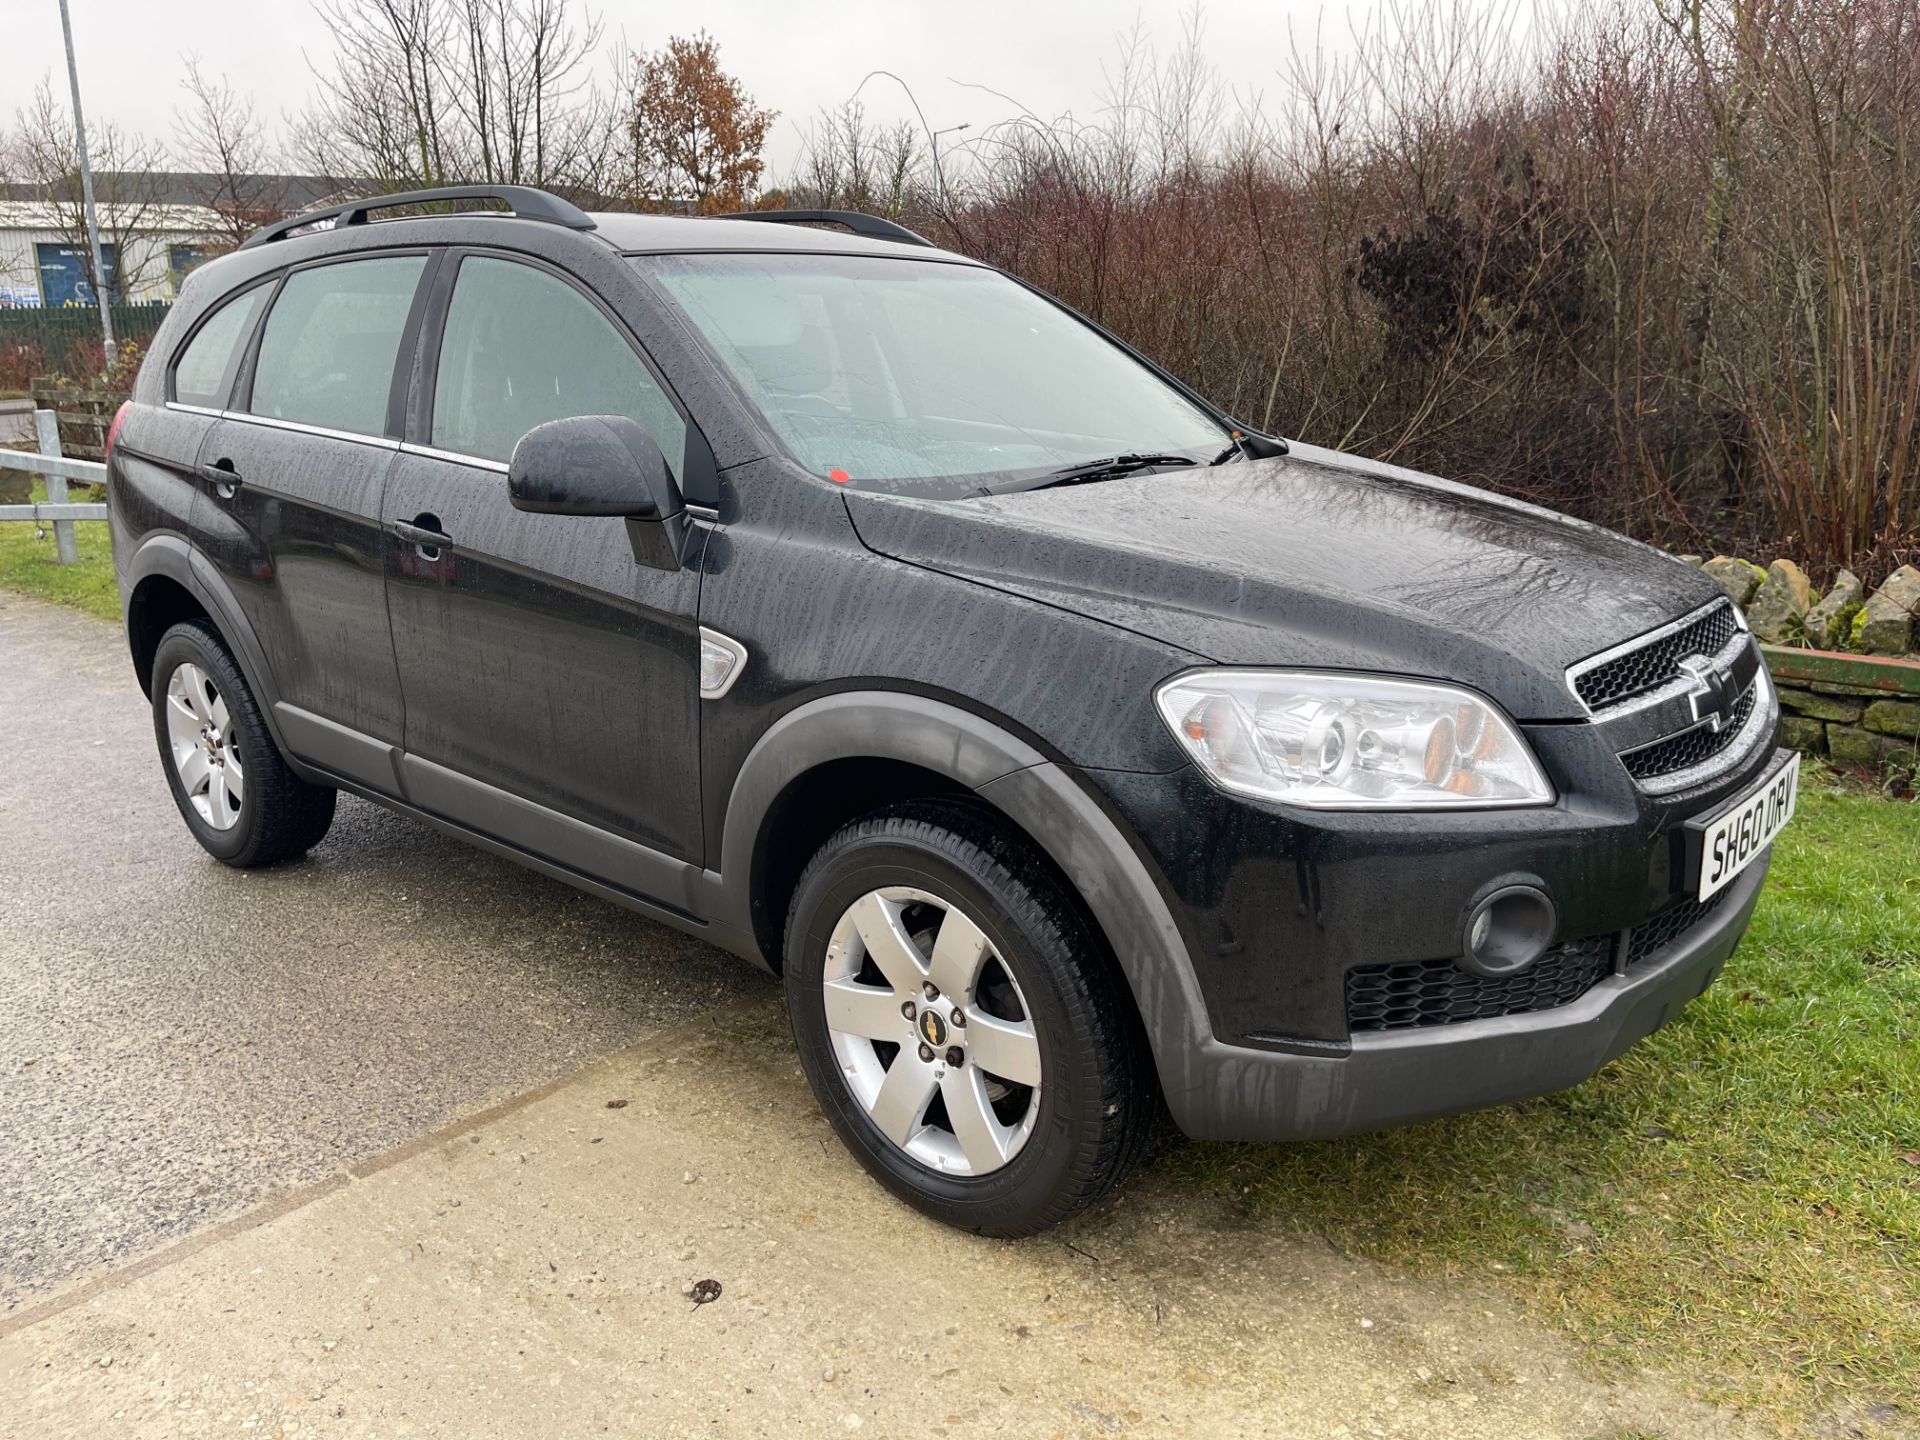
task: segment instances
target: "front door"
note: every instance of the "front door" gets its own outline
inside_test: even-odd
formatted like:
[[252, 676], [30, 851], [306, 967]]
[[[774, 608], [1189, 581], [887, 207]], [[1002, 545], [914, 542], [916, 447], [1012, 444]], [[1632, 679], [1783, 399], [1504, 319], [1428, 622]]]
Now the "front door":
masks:
[[266, 655], [278, 695], [277, 714], [290, 746], [304, 757], [387, 791], [395, 788], [391, 751], [402, 739], [401, 689], [389, 636], [383, 580], [382, 498], [395, 454], [401, 407], [394, 402], [396, 364], [430, 257], [416, 252], [325, 263], [290, 272], [271, 302], [250, 370], [242, 374], [228, 416], [216, 423], [200, 450], [199, 476], [205, 492], [196, 512], [205, 555], [222, 572]]
[[511, 508], [505, 472], [514, 445], [527, 430], [550, 419], [589, 414], [627, 415], [648, 429], [678, 473], [688, 438], [688, 427], [625, 335], [602, 308], [558, 273], [518, 260], [471, 252], [461, 257], [441, 323], [430, 318], [420, 411], [424, 445], [402, 449], [386, 485], [388, 607], [405, 705], [406, 784], [413, 803], [499, 836], [554, 861], [661, 899], [646, 851], [694, 861], [699, 852], [697, 556], [670, 573], [637, 565], [622, 519], [529, 514]]

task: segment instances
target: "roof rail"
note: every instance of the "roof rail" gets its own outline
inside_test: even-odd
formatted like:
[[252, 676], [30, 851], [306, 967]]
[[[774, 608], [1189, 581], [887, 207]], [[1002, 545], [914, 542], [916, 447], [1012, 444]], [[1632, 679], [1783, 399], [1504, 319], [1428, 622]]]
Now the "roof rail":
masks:
[[840, 210], [779, 209], [771, 210], [722, 214], [711, 218], [793, 224], [818, 223], [838, 224], [859, 235], [933, 248], [933, 242], [894, 221], [865, 213]]
[[336, 228], [367, 223], [370, 212], [398, 207], [461, 200], [496, 200], [505, 204], [512, 216], [561, 225], [578, 231], [597, 228], [591, 217], [570, 203], [541, 189], [512, 185], [472, 185], [435, 188], [367, 197], [299, 213], [254, 232], [239, 247], [246, 248], [284, 238], [291, 232], [332, 219]]

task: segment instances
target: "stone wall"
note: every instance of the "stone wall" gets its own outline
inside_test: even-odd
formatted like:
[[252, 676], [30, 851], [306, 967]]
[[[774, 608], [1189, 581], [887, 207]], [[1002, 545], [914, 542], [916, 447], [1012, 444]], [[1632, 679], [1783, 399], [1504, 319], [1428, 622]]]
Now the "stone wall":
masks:
[[1920, 567], [1903, 565], [1870, 594], [1852, 572], [1842, 569], [1824, 595], [1815, 592], [1803, 570], [1783, 558], [1764, 568], [1734, 556], [1681, 556], [1719, 583], [1746, 617], [1766, 656], [1782, 705], [1782, 742], [1806, 753], [1829, 757], [1837, 764], [1875, 769], [1920, 764]]
[[1782, 742], [1806, 753], [1828, 757], [1837, 764], [1879, 770], [1892, 766], [1913, 767], [1920, 759], [1920, 659], [1874, 657], [1763, 645], [1763, 651], [1782, 703]]
[[1900, 567], [1870, 594], [1852, 572], [1842, 569], [1824, 596], [1814, 592], [1805, 573], [1792, 560], [1780, 559], [1765, 568], [1734, 556], [1681, 556], [1713, 578], [1743, 610], [1755, 635], [1765, 644], [1884, 656], [1911, 656], [1920, 650], [1920, 569], [1911, 564]]

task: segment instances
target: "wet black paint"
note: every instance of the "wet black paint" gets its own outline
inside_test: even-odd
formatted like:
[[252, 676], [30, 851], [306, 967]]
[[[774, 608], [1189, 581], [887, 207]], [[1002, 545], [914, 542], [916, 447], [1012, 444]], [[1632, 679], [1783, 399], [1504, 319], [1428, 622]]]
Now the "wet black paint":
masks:
[[[265, 662], [260, 685], [314, 715], [681, 862], [688, 875], [719, 869], [728, 804], [745, 757], [784, 714], [837, 691], [906, 692], [969, 710], [1056, 762], [1129, 840], [1175, 919], [1203, 993], [1209, 1029], [1230, 1041], [1254, 1032], [1342, 1041], [1341, 981], [1349, 966], [1452, 954], [1464, 905], [1494, 876], [1525, 872], [1552, 890], [1568, 935], [1616, 932], [1667, 900], [1683, 883], [1672, 835], [1681, 820], [1724, 802], [1766, 762], [1766, 752], [1704, 792], [1657, 802], [1636, 790], [1565, 684], [1568, 665], [1698, 607], [1720, 593], [1699, 573], [1621, 536], [1480, 491], [1300, 445], [1283, 457], [957, 502], [896, 499], [817, 479], [793, 464], [698, 339], [621, 253], [675, 235], [723, 248], [740, 230], [719, 222], [610, 222], [602, 236], [500, 218], [402, 220], [264, 244], [202, 266], [156, 339], [115, 454], [110, 498], [117, 564], [135, 575], [142, 547], [191, 542], [246, 632], [235, 644]], [[516, 512], [499, 470], [396, 449], [425, 436], [432, 317], [396, 369], [390, 436], [344, 440], [166, 408], [165, 361], [201, 314], [231, 291], [318, 256], [454, 243], [519, 254], [565, 270], [634, 336], [692, 426], [685, 488], [693, 529], [681, 569], [637, 566], [622, 519]], [[1153, 710], [1151, 690], [1179, 670], [1206, 663], [1352, 668], [1449, 680], [1481, 690], [1522, 722], [1562, 798], [1545, 809], [1408, 816], [1300, 812], [1225, 796], [1193, 770]], [[746, 669], [723, 701], [697, 698], [698, 627], [704, 623], [746, 646]], [[428, 520], [452, 542], [435, 554], [393, 534], [391, 523]], [[874, 243], [800, 230], [794, 245], [875, 253]], [[228, 496], [197, 467], [228, 459], [243, 482]], [[722, 873], [709, 888], [742, 887], [746, 876]]]

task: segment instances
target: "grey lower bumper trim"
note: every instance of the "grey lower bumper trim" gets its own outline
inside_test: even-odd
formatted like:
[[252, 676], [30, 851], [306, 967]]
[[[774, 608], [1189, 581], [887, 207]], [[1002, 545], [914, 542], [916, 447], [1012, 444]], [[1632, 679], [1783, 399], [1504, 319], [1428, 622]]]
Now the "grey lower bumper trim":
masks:
[[1711, 984], [1742, 938], [1764, 882], [1770, 855], [1734, 882], [1728, 902], [1657, 960], [1625, 976], [1609, 977], [1574, 1003], [1546, 1011], [1426, 1029], [1356, 1037], [1348, 1054], [1337, 1058], [1258, 1051], [1208, 1040], [1173, 1077], [1161, 1066], [1169, 1106], [1182, 1130], [1198, 1139], [1274, 1141], [1341, 1136], [1536, 1096], [1573, 1086], [1662, 1026]]

